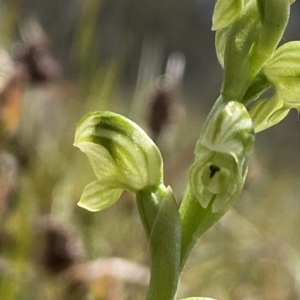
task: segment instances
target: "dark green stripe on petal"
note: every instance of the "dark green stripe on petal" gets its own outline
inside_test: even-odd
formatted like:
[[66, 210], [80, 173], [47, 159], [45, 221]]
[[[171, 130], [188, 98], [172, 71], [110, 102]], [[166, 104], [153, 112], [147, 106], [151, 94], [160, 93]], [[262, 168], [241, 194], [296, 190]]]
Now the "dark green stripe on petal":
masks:
[[91, 113], [85, 116], [79, 123], [76, 130], [74, 145], [87, 154], [97, 177], [102, 182], [111, 182], [110, 187], [126, 189], [136, 192], [146, 188], [158, 186], [163, 181], [162, 168], [163, 168], [161, 155], [157, 147], [144, 131], [133, 122], [123, 116], [110, 112], [100, 112]]

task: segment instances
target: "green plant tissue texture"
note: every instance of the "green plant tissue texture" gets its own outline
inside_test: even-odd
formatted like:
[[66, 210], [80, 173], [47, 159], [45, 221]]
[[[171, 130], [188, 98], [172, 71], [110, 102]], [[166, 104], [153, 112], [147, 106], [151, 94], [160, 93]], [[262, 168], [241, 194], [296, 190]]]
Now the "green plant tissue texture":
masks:
[[190, 181], [191, 187], [202, 207], [206, 208], [213, 198], [212, 212], [218, 212], [226, 209], [230, 207], [239, 195], [244, 184], [247, 167], [247, 156], [252, 152], [254, 141], [254, 133], [252, 121], [246, 109], [243, 104], [232, 101], [225, 104], [221, 103], [220, 107], [213, 111], [204, 127], [202, 134], [197, 144], [195, 154], [195, 161], [190, 170]]
[[285, 108], [283, 100], [276, 95], [269, 99], [262, 99], [256, 102], [252, 109], [249, 112], [254, 124], [255, 132], [257, 133], [266, 129], [278, 123], [285, 118], [288, 113], [289, 113], [289, 109]]
[[115, 189], [98, 180], [96, 180], [86, 186], [78, 204], [81, 207], [86, 209], [90, 211], [99, 211], [111, 206], [117, 202], [121, 195], [124, 190], [116, 188]]
[[242, 103], [244, 103], [246, 105], [256, 100], [266, 91], [271, 87], [271, 84], [262, 72], [260, 72], [255, 78], [247, 90], [243, 98]]
[[272, 58], [267, 62], [263, 68], [263, 71], [265, 75], [275, 88], [277, 96], [283, 101], [286, 108], [297, 108], [299, 111], [300, 105], [300, 41], [293, 41], [285, 44], [276, 50]]
[[243, 13], [240, 18], [236, 20], [229, 29], [225, 37], [223, 37], [223, 41], [219, 41], [220, 45], [220, 50], [224, 49], [224, 54], [220, 53], [217, 55], [221, 57], [221, 62], [224, 55], [224, 69], [223, 82], [221, 92], [223, 98], [227, 101], [240, 101], [246, 91], [249, 78], [249, 74], [251, 66], [248, 55], [253, 46], [253, 44], [257, 38], [261, 26], [260, 25], [258, 13], [255, 2], [251, 1], [245, 8]]
[[287, 115], [291, 108], [296, 108], [299, 112], [300, 106], [300, 41], [293, 41], [285, 44], [277, 49], [271, 59], [263, 66], [262, 71], [264, 75], [273, 87], [275, 90], [274, 96], [269, 99], [262, 99], [257, 101], [250, 111], [250, 114], [253, 120], [255, 132], [259, 132], [277, 124]]
[[217, 30], [225, 28], [231, 25], [240, 15], [242, 11], [244, 2], [243, 0], [218, 0], [215, 6], [212, 23], [212, 30]]
[[[204, 126], [199, 142], [211, 150], [232, 155], [237, 162], [239, 155], [243, 155], [244, 153], [250, 154], [253, 149], [254, 136], [252, 130], [252, 121], [244, 105], [238, 102], [232, 101], [225, 104], [221, 104], [215, 112], [210, 116], [208, 121]], [[196, 157], [201, 154], [196, 148]]]
[[98, 180], [87, 186], [78, 205], [93, 211], [105, 208], [116, 202], [124, 189], [130, 190], [135, 193], [145, 188], [158, 186], [163, 181], [162, 162], [161, 155], [157, 147], [144, 131], [132, 121], [120, 115], [110, 112], [94, 112], [85, 116], [79, 123], [76, 130], [74, 146], [78, 147], [81, 151], [87, 154], [92, 166]]
[[250, 58], [251, 68], [251, 76], [255, 76], [265, 62], [271, 58], [281, 39], [288, 22], [289, 16], [289, 4], [287, 0], [277, 0], [275, 1], [261, 0], [257, 2], [257, 6], [259, 10], [260, 19], [262, 24], [258, 37], [253, 46], [251, 50]]
[[217, 299], [205, 297], [192, 297], [190, 298], [185, 298], [180, 300], [217, 300]]
[[224, 67], [224, 55], [229, 32], [230, 30], [230, 26], [229, 28], [225, 28], [217, 31], [215, 37], [215, 45], [217, 57], [219, 62], [222, 67]]

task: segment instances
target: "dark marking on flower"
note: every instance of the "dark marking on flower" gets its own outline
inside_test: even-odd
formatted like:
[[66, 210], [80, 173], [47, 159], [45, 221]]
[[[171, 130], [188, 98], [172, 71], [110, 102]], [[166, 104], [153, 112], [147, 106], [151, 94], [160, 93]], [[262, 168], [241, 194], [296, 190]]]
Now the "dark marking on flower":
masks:
[[211, 173], [210, 174], [210, 178], [212, 178], [216, 173], [220, 171], [220, 168], [219, 167], [214, 165], [210, 165], [209, 170], [210, 168]]

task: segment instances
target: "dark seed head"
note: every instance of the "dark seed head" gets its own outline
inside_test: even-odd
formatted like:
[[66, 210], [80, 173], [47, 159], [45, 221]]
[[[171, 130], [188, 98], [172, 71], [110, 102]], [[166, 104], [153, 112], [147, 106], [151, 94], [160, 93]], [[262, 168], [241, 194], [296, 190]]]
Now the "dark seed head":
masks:
[[50, 217], [46, 217], [41, 221], [42, 225], [40, 229], [40, 237], [43, 242], [43, 246], [40, 250], [40, 261], [43, 267], [52, 274], [56, 274], [66, 270], [68, 268], [77, 263], [81, 262], [84, 256], [83, 244], [75, 234], [74, 230], [70, 227], [57, 221]]

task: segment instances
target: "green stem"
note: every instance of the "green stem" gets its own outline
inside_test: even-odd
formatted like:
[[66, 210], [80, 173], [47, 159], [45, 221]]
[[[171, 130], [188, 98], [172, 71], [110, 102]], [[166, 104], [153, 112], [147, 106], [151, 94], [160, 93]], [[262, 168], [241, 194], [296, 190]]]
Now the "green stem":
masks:
[[191, 251], [195, 245], [202, 237], [207, 230], [214, 224], [224, 215], [226, 211], [221, 211], [217, 213], [212, 213], [212, 208], [213, 198], [210, 202], [206, 209], [202, 207], [199, 202], [193, 194], [189, 186], [188, 187], [185, 196], [179, 210], [180, 212], [182, 226], [181, 261], [180, 268], [183, 269], [187, 259]]
[[142, 222], [149, 240], [149, 249], [150, 263], [151, 279], [146, 300], [174, 300], [176, 295], [180, 273], [180, 260], [181, 238], [181, 225], [180, 218], [177, 206], [171, 189], [161, 185], [155, 192], [147, 191], [143, 191], [137, 194], [137, 203]]

